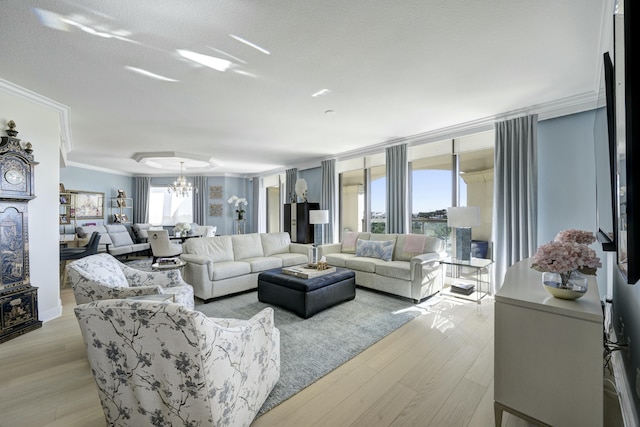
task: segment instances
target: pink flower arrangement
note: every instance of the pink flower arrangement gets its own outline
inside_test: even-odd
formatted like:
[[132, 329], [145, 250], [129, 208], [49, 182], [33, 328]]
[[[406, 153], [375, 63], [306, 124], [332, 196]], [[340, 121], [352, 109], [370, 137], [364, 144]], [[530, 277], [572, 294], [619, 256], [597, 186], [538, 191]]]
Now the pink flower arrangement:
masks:
[[531, 267], [537, 271], [557, 273], [561, 276], [563, 285], [566, 285], [572, 273], [576, 271], [586, 275], [596, 275], [597, 268], [601, 267], [600, 259], [596, 256], [596, 252], [586, 245], [594, 242], [595, 238], [592, 233], [578, 230], [566, 230], [559, 233], [553, 241], [539, 247], [536, 253], [533, 257], [534, 262]]
[[595, 242], [596, 238], [592, 232], [574, 229], [570, 229], [559, 232], [555, 237], [554, 240], [558, 242], [573, 242], [587, 245], [591, 244]]

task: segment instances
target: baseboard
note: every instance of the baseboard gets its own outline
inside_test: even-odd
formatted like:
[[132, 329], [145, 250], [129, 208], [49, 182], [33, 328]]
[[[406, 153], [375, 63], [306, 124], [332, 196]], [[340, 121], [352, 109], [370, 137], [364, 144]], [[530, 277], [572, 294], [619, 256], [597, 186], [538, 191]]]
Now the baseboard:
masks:
[[[631, 383], [627, 377], [623, 357], [623, 352], [619, 351], [614, 351], [611, 356], [611, 363], [613, 370], [616, 386], [618, 392], [621, 412], [624, 424], [624, 426], [634, 427], [640, 425], [633, 398], [633, 393]], [[614, 328], [608, 328], [608, 334], [611, 341], [616, 342], [617, 340], [616, 334]]]

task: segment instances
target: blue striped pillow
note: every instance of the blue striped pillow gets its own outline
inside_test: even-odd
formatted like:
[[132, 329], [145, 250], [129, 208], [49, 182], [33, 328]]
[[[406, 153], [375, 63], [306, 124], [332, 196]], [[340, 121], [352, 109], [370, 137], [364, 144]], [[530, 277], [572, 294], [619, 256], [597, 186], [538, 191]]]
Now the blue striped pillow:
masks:
[[358, 239], [357, 241], [356, 256], [363, 257], [379, 258], [385, 261], [390, 261], [392, 257], [395, 243], [394, 241], [375, 241]]

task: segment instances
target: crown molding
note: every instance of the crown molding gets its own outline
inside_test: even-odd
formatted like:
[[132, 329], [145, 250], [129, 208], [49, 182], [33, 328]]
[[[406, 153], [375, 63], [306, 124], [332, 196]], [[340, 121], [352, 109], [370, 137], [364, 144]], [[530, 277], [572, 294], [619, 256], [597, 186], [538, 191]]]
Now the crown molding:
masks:
[[61, 160], [66, 161], [66, 153], [70, 152], [73, 146], [71, 136], [69, 120], [69, 107], [52, 100], [34, 92], [2, 79], [0, 79], [0, 89], [12, 95], [17, 96], [36, 104], [52, 110], [59, 114], [60, 126], [60, 140]]

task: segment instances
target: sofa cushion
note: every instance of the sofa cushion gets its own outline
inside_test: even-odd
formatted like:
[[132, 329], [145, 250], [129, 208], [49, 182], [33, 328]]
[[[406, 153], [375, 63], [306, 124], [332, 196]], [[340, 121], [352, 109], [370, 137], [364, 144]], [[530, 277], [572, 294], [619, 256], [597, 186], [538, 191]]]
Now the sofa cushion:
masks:
[[427, 236], [416, 234], [402, 234], [397, 236], [397, 239], [393, 259], [401, 261], [410, 261], [415, 256], [424, 253], [424, 248]]
[[375, 273], [381, 276], [399, 279], [408, 281], [412, 280], [411, 273], [411, 264], [407, 262], [403, 261], [389, 261], [391, 262], [381, 263], [377, 264], [375, 268]]
[[110, 237], [112, 241], [114, 247], [119, 247], [124, 246], [133, 245], [134, 243], [128, 231], [124, 225], [120, 224], [110, 224], [105, 226]]
[[370, 241], [358, 239], [357, 243], [356, 254], [357, 257], [377, 258], [386, 261], [391, 261], [395, 244], [395, 241], [390, 240], [378, 241], [368, 240]]
[[261, 239], [259, 233], [250, 233], [252, 234], [236, 235], [231, 236], [233, 246], [234, 260], [241, 260], [249, 258], [262, 257], [264, 256]]
[[183, 253], [188, 254], [197, 254], [209, 259], [214, 263], [226, 261], [233, 261], [233, 249], [231, 236], [217, 236], [215, 237], [201, 238], [187, 239], [183, 245]]
[[379, 264], [383, 264], [387, 262], [382, 260], [378, 258], [374, 258], [362, 257], [354, 256], [354, 257], [346, 259], [346, 268], [354, 270], [366, 272], [371, 273], [375, 273], [376, 269]]
[[271, 256], [273, 257], [281, 259], [282, 263], [282, 267], [286, 267], [303, 264], [308, 263], [309, 261], [307, 256], [299, 253], [290, 252], [286, 253], [274, 254]]
[[324, 255], [324, 256], [327, 263], [332, 266], [339, 267], [346, 267], [346, 262], [347, 260], [355, 257], [355, 253], [351, 254], [352, 253], [332, 253]]
[[230, 261], [223, 261], [210, 264], [210, 280], [221, 280], [244, 275], [251, 273], [251, 268], [250, 264], [246, 262]]
[[343, 253], [347, 253], [356, 254], [356, 244], [358, 239], [365, 240], [369, 240], [370, 233], [351, 232], [347, 232], [343, 238], [341, 252]]
[[100, 234], [100, 238], [99, 245], [114, 245], [104, 225], [95, 225], [93, 226], [80, 226], [76, 228], [76, 230], [78, 237], [82, 238], [81, 233], [83, 233], [85, 237], [90, 236], [93, 232], [97, 232]]
[[279, 268], [283, 266], [281, 258], [275, 257], [257, 257], [255, 258], [249, 258], [243, 259], [243, 261], [249, 263], [252, 273], [257, 272], [265, 271], [270, 269]]
[[285, 232], [280, 233], [266, 233], [260, 234], [264, 256], [268, 257], [275, 254], [288, 253], [291, 242], [289, 233]]

